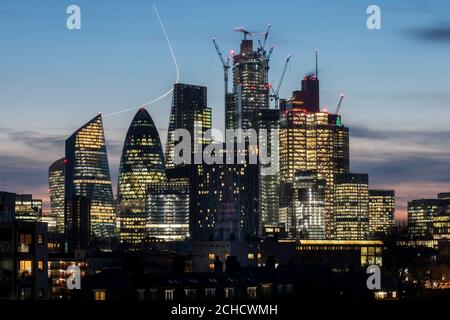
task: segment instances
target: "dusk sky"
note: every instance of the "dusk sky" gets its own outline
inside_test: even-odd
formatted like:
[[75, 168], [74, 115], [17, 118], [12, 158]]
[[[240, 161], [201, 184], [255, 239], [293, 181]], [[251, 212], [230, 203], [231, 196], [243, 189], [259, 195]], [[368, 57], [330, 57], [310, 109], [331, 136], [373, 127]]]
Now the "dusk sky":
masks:
[[[181, 70], [181, 82], [207, 86], [209, 106], [213, 108], [213, 126], [222, 130], [224, 123], [222, 68], [211, 40], [215, 36], [224, 52], [238, 48], [242, 35], [232, 30], [240, 25], [255, 31], [265, 31], [268, 23], [273, 24], [268, 43], [276, 46], [271, 61], [270, 81], [277, 82], [287, 53], [293, 55], [279, 96], [289, 98], [291, 92], [299, 87], [301, 78], [314, 68], [314, 48], [319, 50], [319, 75], [321, 87], [321, 105], [332, 111], [336, 108], [340, 93], [346, 93], [341, 112], [344, 124], [350, 128], [351, 171], [369, 173], [371, 188], [395, 189], [397, 196], [397, 213], [399, 220], [405, 217], [407, 199], [435, 197], [438, 192], [450, 191], [450, 1], [233, 1], [128, 1], [84, 0], [18, 0], [0, 2], [0, 189], [21, 193], [31, 193], [38, 198], [48, 199], [47, 169], [50, 164], [64, 155], [64, 140], [99, 112], [106, 114], [139, 105], [158, 97], [173, 86], [176, 75], [167, 45], [152, 6], [156, 5], [167, 29]], [[113, 186], [116, 190], [119, 159], [125, 134], [136, 110], [104, 118]], [[165, 144], [171, 100], [169, 96], [148, 107]], [[369, 30], [366, 26], [366, 9], [371, 3], [381, 7], [382, 30]], [[81, 7], [81, 30], [67, 30], [66, 25], [66, 8], [73, 3]]]

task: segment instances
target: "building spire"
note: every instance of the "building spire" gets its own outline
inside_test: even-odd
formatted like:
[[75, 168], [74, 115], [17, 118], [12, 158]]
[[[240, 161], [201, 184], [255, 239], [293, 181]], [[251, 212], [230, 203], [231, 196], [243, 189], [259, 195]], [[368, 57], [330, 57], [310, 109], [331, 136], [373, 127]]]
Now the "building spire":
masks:
[[315, 49], [315, 75], [318, 80], [318, 49]]

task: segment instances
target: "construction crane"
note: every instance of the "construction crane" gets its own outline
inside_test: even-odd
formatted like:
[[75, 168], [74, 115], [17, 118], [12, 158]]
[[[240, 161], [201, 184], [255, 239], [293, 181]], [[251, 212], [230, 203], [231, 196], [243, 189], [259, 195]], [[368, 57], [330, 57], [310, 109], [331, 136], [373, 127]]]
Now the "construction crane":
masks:
[[336, 114], [339, 114], [340, 108], [341, 110], [341, 105], [344, 98], [344, 94], [342, 94], [341, 93], [340, 98], [338, 105], [336, 109]]
[[240, 32], [244, 34], [244, 40], [247, 40], [247, 37], [250, 36], [264, 35], [267, 33], [265, 32], [255, 32], [246, 30], [245, 27], [235, 27], [233, 30], [237, 32]]
[[228, 71], [230, 67], [230, 57], [229, 57], [225, 60], [222, 52], [217, 43], [215, 38], [211, 39], [213, 40], [214, 45], [219, 57], [221, 62], [223, 66], [224, 74], [224, 82], [225, 100], [228, 93]]
[[270, 96], [271, 98], [275, 100], [275, 107], [278, 108], [279, 94], [280, 89], [290, 60], [291, 56], [289, 55], [288, 55], [285, 62], [280, 78], [277, 86], [275, 90], [274, 90], [272, 86], [269, 87], [272, 89], [272, 93]]
[[263, 52], [265, 49], [265, 48], [267, 40], [269, 33], [270, 27], [271, 29], [271, 24], [269, 24], [266, 31], [264, 36], [264, 40], [262, 46], [261, 45]]

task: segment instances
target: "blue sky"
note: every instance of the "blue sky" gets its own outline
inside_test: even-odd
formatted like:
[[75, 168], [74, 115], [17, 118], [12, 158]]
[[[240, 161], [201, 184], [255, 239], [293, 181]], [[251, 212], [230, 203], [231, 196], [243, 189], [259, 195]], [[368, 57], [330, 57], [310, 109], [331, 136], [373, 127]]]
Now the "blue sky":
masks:
[[[0, 7], [0, 146], [0, 188], [47, 197], [47, 169], [51, 162], [64, 154], [64, 139], [98, 112], [109, 113], [144, 103], [167, 91], [175, 80], [175, 71], [164, 37], [151, 5], [156, 5], [165, 24], [181, 69], [181, 82], [208, 86], [209, 105], [213, 108], [214, 127], [223, 128], [223, 96], [222, 70], [211, 39], [214, 35], [224, 51], [238, 48], [241, 34], [232, 31], [234, 27], [244, 26], [251, 30], [264, 31], [268, 23], [273, 24], [269, 42], [275, 46], [271, 67], [271, 81], [277, 81], [287, 54], [293, 55], [281, 91], [281, 97], [290, 97], [290, 92], [298, 88], [300, 79], [314, 67], [314, 49], [319, 48], [321, 104], [334, 110], [341, 92], [346, 94], [341, 114], [351, 133], [351, 165], [354, 172], [369, 172], [372, 188], [396, 188], [399, 212], [404, 212], [407, 199], [433, 196], [437, 191], [450, 191], [450, 131], [448, 127], [450, 116], [450, 4], [446, 1], [219, 1], [108, 1], [19, 0], [1, 2]], [[134, 111], [104, 119], [114, 186], [116, 181], [121, 146]], [[148, 108], [165, 143], [170, 105], [169, 96]], [[382, 30], [366, 29], [366, 7], [375, 3], [381, 7]], [[66, 7], [72, 4], [80, 5], [82, 30], [66, 29]]]

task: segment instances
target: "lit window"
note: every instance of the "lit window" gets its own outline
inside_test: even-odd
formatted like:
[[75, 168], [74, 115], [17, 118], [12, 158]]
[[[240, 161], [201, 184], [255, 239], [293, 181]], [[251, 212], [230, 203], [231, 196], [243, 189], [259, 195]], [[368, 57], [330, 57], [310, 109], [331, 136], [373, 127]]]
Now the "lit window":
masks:
[[22, 278], [30, 277], [32, 274], [32, 261], [30, 260], [21, 260], [19, 264], [19, 276]]
[[105, 301], [106, 299], [106, 291], [102, 290], [98, 290], [100, 291], [95, 291], [95, 297], [94, 297], [96, 301]]
[[214, 263], [210, 263], [209, 266], [209, 270], [211, 270], [211, 271], [215, 269]]
[[248, 259], [254, 259], [254, 254], [252, 253], [248, 253]]
[[174, 297], [174, 290], [172, 289], [169, 289], [165, 290], [165, 300], [170, 301], [172, 301]]
[[215, 258], [215, 257], [214, 253], [209, 253], [208, 257], [209, 257], [210, 260], [214, 260]]
[[44, 269], [44, 262], [41, 260], [39, 260], [38, 263], [38, 269], [39, 271], [43, 271]]
[[42, 234], [38, 234], [38, 241], [37, 241], [39, 245], [45, 244], [44, 243], [44, 235]]

